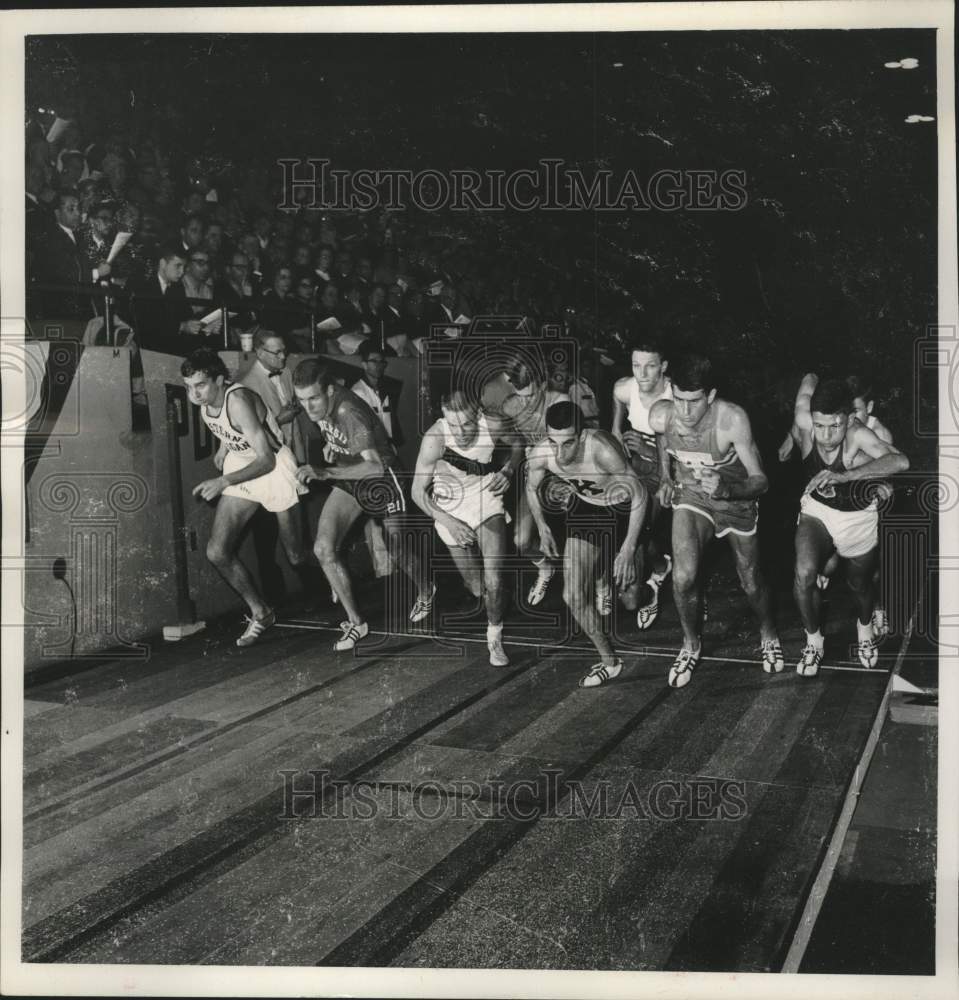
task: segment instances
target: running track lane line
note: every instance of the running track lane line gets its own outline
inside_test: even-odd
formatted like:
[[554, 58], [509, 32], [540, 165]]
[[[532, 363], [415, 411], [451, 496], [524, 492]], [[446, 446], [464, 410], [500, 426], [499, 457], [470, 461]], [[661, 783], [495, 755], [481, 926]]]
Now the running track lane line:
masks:
[[889, 674], [886, 688], [861, 756], [852, 775], [838, 820], [824, 854], [822, 862], [808, 895], [787, 954], [780, 971], [784, 973], [798, 973], [840, 857], [842, 847], [858, 803], [859, 796], [886, 718], [896, 676], [900, 672], [905, 655], [914, 632], [915, 620], [919, 604], [918, 600], [905, 632], [895, 664]]
[[[486, 643], [486, 639], [453, 631], [445, 632], [441, 635], [434, 633], [403, 633], [370, 629], [368, 635], [402, 638], [412, 637], [441, 640], [450, 639], [459, 642]], [[503, 645], [539, 649], [563, 649], [574, 652], [593, 653], [590, 647], [577, 647], [559, 643], [523, 641], [503, 638]], [[305, 619], [291, 619], [284, 622], [277, 622], [274, 628], [282, 628], [339, 633], [341, 629], [322, 622], [311, 622]], [[868, 668], [858, 666], [823, 663], [819, 670], [854, 672], [883, 676], [882, 667]], [[676, 659], [676, 652], [653, 647], [647, 647], [640, 652], [626, 650], [618, 653], [621, 657], [655, 656]], [[702, 655], [699, 662], [742, 664], [760, 666], [759, 658], [751, 659]], [[782, 673], [789, 672], [788, 665]], [[384, 653], [384, 658], [388, 658], [390, 654]]]

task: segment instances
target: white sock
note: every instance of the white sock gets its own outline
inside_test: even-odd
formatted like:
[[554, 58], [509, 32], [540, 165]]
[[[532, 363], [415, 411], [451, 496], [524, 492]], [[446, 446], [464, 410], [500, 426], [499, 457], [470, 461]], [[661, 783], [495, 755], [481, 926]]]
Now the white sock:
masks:
[[872, 623], [871, 621], [864, 625], [857, 620], [857, 624], [858, 640], [861, 642], [874, 639], [874, 633]]
[[487, 640], [491, 642], [493, 641], [500, 640], [502, 636], [503, 626], [502, 624], [496, 624], [488, 623], [487, 630]]
[[821, 628], [814, 633], [806, 632], [807, 640], [807, 644], [815, 646], [817, 649], [822, 650], [824, 643], [824, 638], [821, 632]]

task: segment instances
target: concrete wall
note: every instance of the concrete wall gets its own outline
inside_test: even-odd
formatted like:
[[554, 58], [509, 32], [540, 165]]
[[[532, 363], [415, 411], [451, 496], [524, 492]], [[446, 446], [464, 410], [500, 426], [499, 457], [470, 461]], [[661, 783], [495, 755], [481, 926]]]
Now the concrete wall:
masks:
[[[173, 392], [178, 419], [176, 429], [184, 511], [189, 594], [200, 620], [241, 608], [241, 603], [204, 557], [215, 508], [191, 496], [194, 485], [214, 475], [214, 441], [185, 395], [179, 371], [181, 358], [149, 352], [142, 355], [150, 413], [150, 431], [133, 432], [130, 393], [130, 358], [127, 349], [86, 347], [57, 414], [34, 413], [34, 426], [49, 432], [42, 454], [36, 459], [25, 493], [25, 668], [28, 672], [54, 660], [99, 655], [106, 649], [136, 658], [147, 654], [140, 641], [177, 621], [170, 437], [167, 422], [167, 393]], [[407, 441], [400, 453], [405, 466], [412, 471], [421, 436], [418, 413], [418, 362], [414, 359], [391, 359], [386, 373], [399, 390], [398, 414]], [[40, 378], [53, 343], [29, 343], [28, 382]], [[361, 374], [358, 358], [330, 358], [331, 363], [348, 384]], [[243, 372], [253, 359], [235, 352], [221, 352], [229, 370]], [[241, 555], [255, 572], [256, 562], [249, 537]], [[296, 588], [296, 579], [278, 554], [289, 587]], [[27, 393], [36, 411], [40, 393]]]

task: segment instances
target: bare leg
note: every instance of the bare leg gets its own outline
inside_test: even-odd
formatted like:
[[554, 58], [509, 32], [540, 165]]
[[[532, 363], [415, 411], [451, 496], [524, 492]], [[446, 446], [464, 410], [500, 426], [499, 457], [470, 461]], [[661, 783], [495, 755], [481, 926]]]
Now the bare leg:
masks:
[[674, 511], [672, 531], [673, 565], [673, 591], [676, 605], [684, 635], [684, 647], [696, 652], [701, 646], [700, 629], [701, 619], [700, 574], [705, 548], [714, 535], [714, 528], [709, 519], [683, 507]]
[[430, 598], [432, 588], [431, 581], [427, 575], [425, 563], [420, 557], [417, 545], [404, 545], [404, 533], [409, 530], [404, 524], [402, 519], [390, 516], [383, 519], [383, 528], [392, 555], [396, 563], [407, 575], [417, 589], [419, 599], [426, 600]]
[[564, 598], [578, 624], [594, 645], [603, 663], [612, 666], [615, 662], [615, 655], [611, 642], [602, 629], [601, 620], [592, 600], [591, 585], [594, 579], [599, 553], [596, 546], [580, 537], [567, 538], [564, 553]]
[[497, 515], [478, 525], [476, 532], [483, 561], [483, 578], [486, 597], [486, 607], [489, 624], [496, 625], [502, 624], [505, 599], [502, 571], [506, 547], [506, 527], [505, 518], [501, 515]]
[[314, 552], [332, 588], [343, 607], [350, 622], [358, 625], [364, 621], [356, 604], [348, 571], [339, 554], [339, 549], [348, 531], [362, 513], [362, 509], [354, 498], [342, 490], [333, 488], [324, 505], [318, 523]]
[[865, 555], [847, 559], [847, 581], [857, 608], [859, 622], [863, 627], [871, 623], [873, 611], [875, 604], [875, 591], [873, 579], [878, 550], [874, 548]]
[[772, 614], [770, 593], [765, 583], [759, 565], [759, 548], [757, 535], [745, 536], [730, 532], [727, 537], [734, 552], [739, 579], [748, 600], [760, 624], [761, 639], [766, 640], [776, 640], [778, 636]]
[[448, 546], [449, 551], [467, 589], [474, 597], [479, 598], [483, 592], [483, 570], [479, 556], [473, 549], [462, 546]]
[[207, 545], [206, 554], [208, 559], [226, 581], [246, 602], [254, 618], [264, 618], [271, 610], [264, 602], [249, 573], [237, 556], [240, 535], [260, 505], [242, 498], [221, 495], [218, 502], [211, 535]]
[[821, 615], [822, 595], [816, 584], [816, 578], [833, 549], [832, 540], [824, 524], [816, 518], [801, 513], [795, 536], [796, 559], [794, 581], [794, 595], [805, 630], [810, 636], [819, 633], [821, 626]]

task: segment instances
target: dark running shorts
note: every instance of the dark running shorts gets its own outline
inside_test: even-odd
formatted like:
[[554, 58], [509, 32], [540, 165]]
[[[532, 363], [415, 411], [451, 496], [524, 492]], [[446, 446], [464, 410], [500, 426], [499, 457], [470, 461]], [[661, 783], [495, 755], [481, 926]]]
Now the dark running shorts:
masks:
[[540, 492], [540, 500], [546, 521], [552, 532], [558, 548], [562, 548], [565, 538], [580, 538], [597, 545], [609, 540], [617, 549], [627, 536], [630, 512], [630, 505], [601, 506], [589, 503], [583, 500], [556, 477], [552, 477]]
[[331, 479], [327, 481], [331, 487], [347, 493], [355, 500], [367, 516], [380, 519], [406, 513], [409, 506], [407, 488], [398, 475], [388, 468], [384, 475], [353, 480]]

